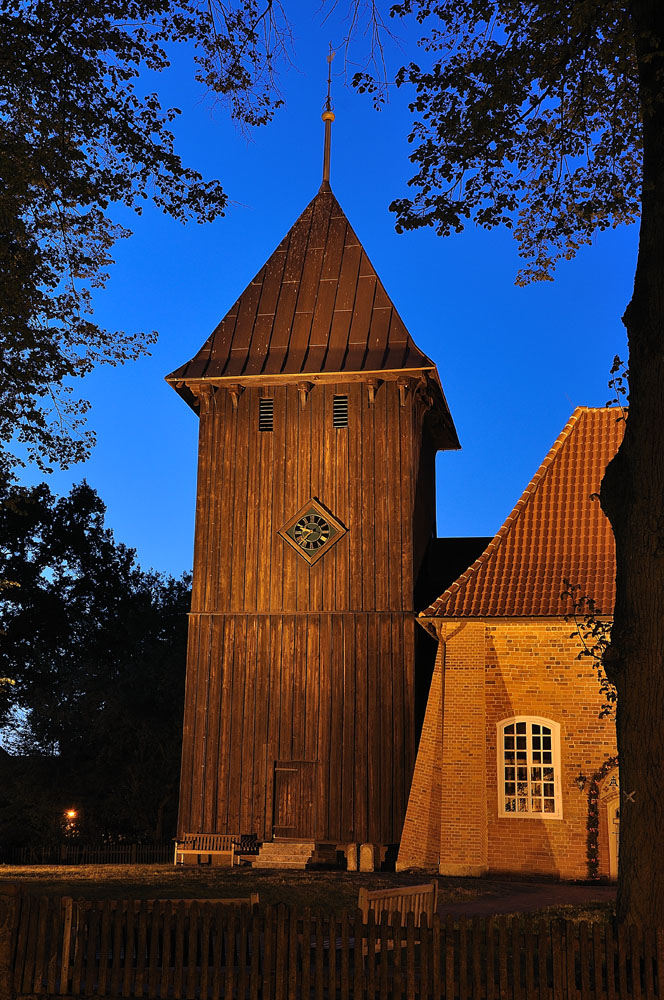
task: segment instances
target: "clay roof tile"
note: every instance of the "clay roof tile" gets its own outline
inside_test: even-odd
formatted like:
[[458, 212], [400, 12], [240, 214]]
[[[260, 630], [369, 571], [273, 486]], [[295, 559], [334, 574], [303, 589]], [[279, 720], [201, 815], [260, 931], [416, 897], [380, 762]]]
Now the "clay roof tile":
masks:
[[561, 599], [565, 579], [579, 586], [581, 595], [593, 598], [598, 609], [606, 615], [612, 614], [615, 597], [615, 550], [610, 526], [594, 494], [598, 493], [604, 470], [620, 445], [625, 426], [618, 409], [578, 407], [573, 414], [503, 525], [478, 559], [420, 615], [421, 619], [442, 618], [560, 616], [570, 611], [569, 601]]

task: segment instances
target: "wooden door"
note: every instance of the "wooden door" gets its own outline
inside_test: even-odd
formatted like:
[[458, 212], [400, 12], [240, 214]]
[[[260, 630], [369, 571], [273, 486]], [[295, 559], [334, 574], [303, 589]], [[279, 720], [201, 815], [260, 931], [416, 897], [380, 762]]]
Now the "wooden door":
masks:
[[616, 796], [607, 803], [608, 834], [609, 840], [609, 873], [611, 879], [618, 879], [620, 821], [620, 797]]
[[273, 835], [275, 839], [295, 839], [300, 840], [313, 839], [315, 835], [315, 789], [316, 763], [309, 761], [276, 761], [274, 773], [274, 802]]

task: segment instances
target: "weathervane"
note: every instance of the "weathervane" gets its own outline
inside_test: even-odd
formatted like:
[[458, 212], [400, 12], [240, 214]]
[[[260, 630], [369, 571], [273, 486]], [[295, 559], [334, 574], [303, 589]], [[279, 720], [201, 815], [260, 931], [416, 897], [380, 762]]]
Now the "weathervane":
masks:
[[331, 95], [331, 66], [334, 56], [334, 52], [331, 41], [329, 47], [329, 53], [327, 57], [328, 67], [327, 94], [322, 119], [325, 123], [324, 159], [323, 168], [323, 184], [329, 186], [330, 172], [331, 128], [331, 125], [335, 118], [332, 108]]

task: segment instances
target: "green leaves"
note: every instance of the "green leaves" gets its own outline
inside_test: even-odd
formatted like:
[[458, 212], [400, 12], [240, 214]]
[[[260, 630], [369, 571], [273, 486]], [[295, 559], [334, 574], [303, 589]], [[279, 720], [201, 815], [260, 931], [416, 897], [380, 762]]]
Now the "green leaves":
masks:
[[71, 393], [71, 383], [98, 364], [119, 364], [147, 353], [155, 335], [101, 329], [92, 318], [91, 291], [106, 284], [115, 242], [131, 234], [110, 218], [113, 205], [125, 205], [140, 213], [147, 197], [176, 220], [210, 221], [223, 214], [226, 198], [219, 181], [207, 181], [178, 157], [169, 125], [179, 114], [178, 108], [162, 108], [157, 95], [137, 93], [140, 70], [164, 71], [168, 68], [167, 45], [194, 42], [199, 78], [241, 125], [267, 123], [281, 102], [275, 92], [274, 61], [288, 46], [287, 27], [280, 3], [242, 0], [231, 5], [215, 0], [116, 0], [109, 4], [92, 4], [78, 0], [5, 0], [0, 5], [0, 380], [0, 476], [6, 476], [18, 459], [10, 450], [17, 445], [44, 472], [57, 464], [64, 467], [87, 458], [95, 436], [84, 429], [86, 404]]
[[[440, 236], [461, 230], [468, 220], [490, 229], [500, 224], [512, 228], [525, 262], [516, 283], [550, 279], [558, 260], [572, 258], [580, 246], [591, 242], [594, 231], [637, 220], [640, 208], [641, 142], [638, 83], [631, 26], [622, 0], [600, 4], [587, 0], [570, 4], [560, 0], [534, 0], [526, 4], [511, 0], [408, 0], [391, 8], [395, 16], [415, 16], [428, 32], [419, 45], [432, 56], [427, 66], [410, 63], [398, 71], [396, 84], [413, 92], [410, 107], [414, 115], [411, 159], [417, 171], [409, 182], [415, 194], [393, 201], [398, 231], [432, 225]], [[372, 80], [355, 78], [360, 90], [372, 90]]]

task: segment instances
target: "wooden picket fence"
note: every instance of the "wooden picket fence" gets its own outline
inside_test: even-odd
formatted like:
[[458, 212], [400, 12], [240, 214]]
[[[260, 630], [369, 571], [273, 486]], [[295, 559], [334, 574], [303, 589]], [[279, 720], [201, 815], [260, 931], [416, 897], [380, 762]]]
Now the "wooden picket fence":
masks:
[[664, 929], [643, 931], [634, 927], [523, 919], [434, 917], [431, 926], [415, 927], [411, 913], [404, 927], [383, 913], [380, 924], [363, 923], [360, 911], [338, 915], [291, 911], [284, 907], [238, 907], [194, 901], [80, 901], [23, 896], [19, 899], [13, 941], [14, 996], [186, 998], [190, 1000], [352, 1000], [437, 998], [453, 1000], [664, 1000]]
[[118, 844], [82, 845], [75, 842], [67, 843], [17, 847], [5, 852], [2, 858], [4, 863], [20, 865], [42, 864], [59, 865], [92, 864], [167, 864], [173, 862], [173, 844]]

